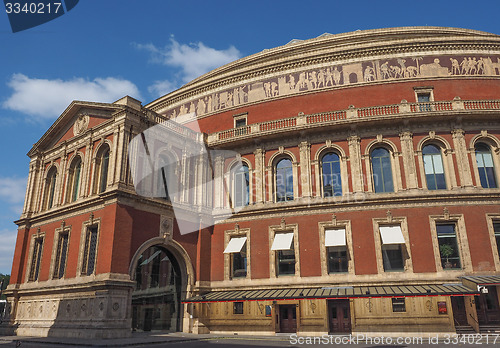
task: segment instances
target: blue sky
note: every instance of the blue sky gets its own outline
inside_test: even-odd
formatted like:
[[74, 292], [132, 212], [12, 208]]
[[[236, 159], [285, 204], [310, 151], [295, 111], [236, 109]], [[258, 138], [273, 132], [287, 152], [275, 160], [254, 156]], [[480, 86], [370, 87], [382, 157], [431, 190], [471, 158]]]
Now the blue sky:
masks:
[[81, 0], [75, 8], [61, 17], [38, 27], [12, 34], [6, 13], [0, 12], [0, 146], [3, 150], [0, 155], [0, 273], [10, 273], [16, 234], [16, 225], [12, 222], [20, 216], [24, 199], [29, 160], [26, 153], [73, 99], [112, 102], [127, 94], [139, 99], [145, 104], [214, 68], [241, 57], [284, 44], [293, 39], [308, 39], [328, 32], [333, 34], [357, 30], [403, 26], [446, 26], [482, 30], [500, 35], [500, 4], [498, 0], [475, 3], [460, 1], [414, 1], [405, 3], [398, 1], [282, 1], [202, 0], [198, 1], [136, 0]]

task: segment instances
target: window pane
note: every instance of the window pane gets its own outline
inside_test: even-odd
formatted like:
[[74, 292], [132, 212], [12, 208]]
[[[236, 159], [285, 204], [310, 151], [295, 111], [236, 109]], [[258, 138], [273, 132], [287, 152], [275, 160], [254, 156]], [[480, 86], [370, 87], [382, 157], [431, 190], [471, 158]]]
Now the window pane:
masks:
[[328, 257], [328, 272], [331, 273], [344, 272], [348, 272], [348, 263], [347, 252], [346, 247], [327, 247]]
[[99, 193], [101, 193], [105, 191], [106, 190], [108, 174], [109, 158], [109, 150], [106, 150], [102, 155], [101, 161], [100, 176], [100, 184]]
[[443, 269], [461, 269], [461, 263], [458, 246], [455, 230], [455, 224], [444, 224], [442, 225], [437, 225], [436, 227], [441, 261]]
[[383, 245], [382, 248], [383, 265], [385, 271], [404, 271], [404, 263], [402, 253], [402, 249], [400, 244], [390, 244], [388, 245]]
[[493, 160], [489, 146], [480, 143], [475, 146], [476, 159], [482, 188], [496, 188], [497, 186], [494, 168]]
[[284, 201], [293, 200], [293, 177], [292, 162], [288, 159], [283, 159], [278, 162], [276, 169], [276, 197], [277, 201]]
[[323, 193], [324, 197], [327, 197], [337, 195], [342, 195], [341, 177], [340, 166], [340, 160], [338, 155], [334, 153], [329, 153], [324, 155], [322, 159], [322, 167], [323, 189]]
[[242, 246], [242, 251], [237, 253], [231, 253], [232, 263], [232, 277], [235, 278], [246, 277], [247, 273], [247, 268], [246, 247], [246, 243]]
[[443, 160], [442, 162], [441, 150], [437, 146], [431, 145], [426, 145], [422, 150], [423, 155], [424, 169], [426, 176], [427, 188], [430, 190], [446, 189], [446, 183], [444, 173]]
[[278, 250], [277, 253], [278, 271], [278, 275], [291, 275], [295, 274], [295, 255], [294, 250]]
[[390, 156], [389, 151], [383, 148], [377, 148], [372, 151], [371, 157], [372, 161], [373, 180], [374, 188], [375, 192], [394, 192], [391, 164]]

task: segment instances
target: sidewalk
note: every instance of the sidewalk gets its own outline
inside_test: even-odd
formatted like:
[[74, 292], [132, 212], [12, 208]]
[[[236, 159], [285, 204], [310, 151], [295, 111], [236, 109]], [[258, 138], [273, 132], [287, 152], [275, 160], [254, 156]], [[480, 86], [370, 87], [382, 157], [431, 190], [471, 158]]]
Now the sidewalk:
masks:
[[288, 335], [270, 336], [233, 335], [201, 334], [194, 334], [178, 332], [174, 333], [154, 332], [134, 332], [131, 337], [127, 338], [109, 339], [93, 339], [71, 338], [43, 337], [9, 336], [0, 336], [0, 348], [2, 342], [9, 342], [16, 341], [34, 343], [39, 343], [43, 347], [50, 344], [51, 346], [64, 345], [79, 347], [122, 347], [164, 343], [169, 343], [193, 341], [198, 341], [220, 339], [237, 339], [260, 340], [270, 340], [289, 341]]

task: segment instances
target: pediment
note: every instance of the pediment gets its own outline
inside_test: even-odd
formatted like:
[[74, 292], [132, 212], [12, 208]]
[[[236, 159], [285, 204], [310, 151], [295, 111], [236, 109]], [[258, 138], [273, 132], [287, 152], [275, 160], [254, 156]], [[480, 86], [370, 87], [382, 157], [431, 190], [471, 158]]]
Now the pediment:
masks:
[[33, 147], [28, 154], [30, 157], [37, 152], [43, 152], [48, 150], [65, 141], [70, 141], [84, 136], [86, 132], [113, 117], [114, 112], [123, 109], [122, 105], [103, 103], [98, 103], [74, 101], [68, 107]]

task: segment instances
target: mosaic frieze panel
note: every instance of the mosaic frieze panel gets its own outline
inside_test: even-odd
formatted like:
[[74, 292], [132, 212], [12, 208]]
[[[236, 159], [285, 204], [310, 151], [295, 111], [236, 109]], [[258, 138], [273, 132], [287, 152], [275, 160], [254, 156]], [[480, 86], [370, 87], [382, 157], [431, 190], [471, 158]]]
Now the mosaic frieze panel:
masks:
[[172, 118], [188, 113], [195, 113], [199, 116], [246, 104], [289, 95], [347, 85], [404, 79], [455, 76], [500, 76], [500, 56], [486, 56], [482, 55], [454, 56], [421, 56], [387, 59], [381, 59], [340, 65], [335, 63], [330, 66], [282, 75], [260, 81], [254, 82], [211, 94], [166, 111], [166, 115]]

